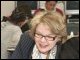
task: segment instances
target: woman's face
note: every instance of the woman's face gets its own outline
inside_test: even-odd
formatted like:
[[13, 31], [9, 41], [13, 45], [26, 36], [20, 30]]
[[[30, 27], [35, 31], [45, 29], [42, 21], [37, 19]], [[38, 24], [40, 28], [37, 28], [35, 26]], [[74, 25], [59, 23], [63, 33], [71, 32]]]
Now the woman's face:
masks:
[[41, 23], [37, 26], [35, 34], [35, 42], [38, 49], [41, 53], [45, 54], [49, 53], [47, 52], [49, 51], [55, 46], [58, 41], [58, 39], [56, 35], [51, 33], [50, 28], [45, 24]]

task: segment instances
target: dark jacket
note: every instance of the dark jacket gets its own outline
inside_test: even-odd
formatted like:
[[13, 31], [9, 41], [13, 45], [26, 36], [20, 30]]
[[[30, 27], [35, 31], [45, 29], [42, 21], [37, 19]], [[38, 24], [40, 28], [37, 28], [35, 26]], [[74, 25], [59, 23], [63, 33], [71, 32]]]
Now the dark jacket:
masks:
[[[21, 39], [18, 45], [17, 46], [16, 50], [14, 51], [12, 55], [9, 59], [31, 59], [31, 54], [35, 43], [32, 38], [31, 38], [27, 32], [25, 32], [21, 37]], [[73, 38], [69, 40], [65, 43], [61, 45], [58, 45], [57, 50], [56, 59], [79, 59], [79, 39], [77, 38]]]

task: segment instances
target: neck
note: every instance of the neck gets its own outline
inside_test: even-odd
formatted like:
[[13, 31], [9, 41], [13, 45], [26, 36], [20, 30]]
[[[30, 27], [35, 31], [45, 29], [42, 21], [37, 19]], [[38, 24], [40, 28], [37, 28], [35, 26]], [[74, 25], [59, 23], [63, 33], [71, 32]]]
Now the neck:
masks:
[[46, 54], [40, 53], [40, 58], [42, 59], [46, 59], [47, 55]]
[[46, 59], [49, 59], [50, 51], [49, 51], [45, 53], [39, 53], [42, 55], [40, 56]]

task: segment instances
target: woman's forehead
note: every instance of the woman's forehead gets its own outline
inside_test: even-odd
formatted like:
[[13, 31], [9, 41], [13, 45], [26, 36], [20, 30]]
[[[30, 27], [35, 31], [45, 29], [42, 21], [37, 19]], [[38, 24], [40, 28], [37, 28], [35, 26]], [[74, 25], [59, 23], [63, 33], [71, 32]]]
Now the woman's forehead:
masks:
[[46, 34], [47, 35], [52, 34], [52, 33], [48, 25], [43, 23], [41, 23], [36, 27], [36, 31], [37, 33]]

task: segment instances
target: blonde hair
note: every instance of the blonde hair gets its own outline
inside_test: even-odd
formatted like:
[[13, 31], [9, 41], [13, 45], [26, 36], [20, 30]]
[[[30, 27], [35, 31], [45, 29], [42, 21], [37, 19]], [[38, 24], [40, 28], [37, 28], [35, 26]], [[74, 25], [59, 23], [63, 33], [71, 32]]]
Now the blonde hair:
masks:
[[36, 30], [36, 26], [37, 28], [38, 24], [43, 23], [49, 26], [50, 29], [52, 33], [53, 33], [62, 37], [62, 42], [66, 41], [67, 39], [66, 25], [64, 22], [64, 18], [59, 14], [57, 12], [53, 13], [47, 13], [45, 12], [39, 15], [36, 15], [31, 21], [31, 32], [34, 37], [34, 35]]

